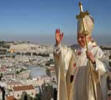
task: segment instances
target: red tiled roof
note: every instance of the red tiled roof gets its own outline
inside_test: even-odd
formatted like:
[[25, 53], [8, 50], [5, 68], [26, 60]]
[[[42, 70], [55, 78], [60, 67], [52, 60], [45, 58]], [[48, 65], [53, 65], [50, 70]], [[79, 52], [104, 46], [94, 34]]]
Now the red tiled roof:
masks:
[[27, 85], [25, 86], [17, 86], [13, 87], [13, 90], [16, 91], [27, 90], [31, 90], [35, 88], [31, 85]]
[[7, 96], [7, 100], [17, 100], [13, 97], [15, 96]]

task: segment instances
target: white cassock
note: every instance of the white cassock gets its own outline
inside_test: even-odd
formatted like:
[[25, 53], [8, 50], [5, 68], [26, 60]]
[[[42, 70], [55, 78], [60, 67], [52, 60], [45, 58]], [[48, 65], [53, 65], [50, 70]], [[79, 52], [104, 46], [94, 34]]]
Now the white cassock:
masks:
[[[88, 91], [88, 94], [86, 87], [88, 87], [87, 83], [91, 84], [89, 80], [87, 80], [86, 76], [90, 77], [87, 74], [85, 77], [85, 74], [89, 72], [86, 70], [88, 66], [88, 60], [86, 56], [86, 48], [80, 48], [80, 50], [72, 50], [71, 48], [64, 46], [63, 46], [60, 44], [59, 46], [55, 46], [54, 51], [55, 66], [56, 72], [58, 83], [58, 100], [95, 100], [91, 89], [89, 89], [90, 88], [92, 88], [92, 86], [89, 86]], [[97, 99], [98, 97], [100, 98], [96, 100], [106, 100], [107, 95], [106, 80], [106, 74], [108, 70], [107, 67], [107, 60], [106, 62], [104, 58], [104, 54], [103, 51], [94, 43], [96, 42], [89, 42], [88, 45], [88, 50], [91, 51], [95, 58], [96, 63], [95, 64], [95, 70], [99, 76], [100, 80], [100, 83], [102, 88], [102, 92], [103, 98], [101, 99], [98, 95]], [[74, 76], [73, 82], [71, 82], [71, 75], [75, 75]], [[85, 92], [84, 88], [85, 90], [86, 88], [86, 94]], [[87, 97], [84, 95], [88, 95]], [[97, 95], [97, 90], [96, 92]], [[95, 88], [97, 89], [97, 87]], [[81, 84], [82, 83], [84, 84]]]

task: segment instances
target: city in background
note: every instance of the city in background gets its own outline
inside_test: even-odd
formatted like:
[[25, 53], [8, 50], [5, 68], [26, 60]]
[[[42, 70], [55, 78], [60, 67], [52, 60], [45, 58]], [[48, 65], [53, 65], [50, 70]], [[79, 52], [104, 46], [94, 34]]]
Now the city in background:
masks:
[[[23, 41], [19, 42], [13, 41], [0, 41], [0, 100], [56, 100], [57, 92], [57, 83], [54, 65], [53, 52], [53, 46], [47, 45], [42, 45], [30, 43], [30, 41]], [[101, 46], [102, 50], [103, 49], [106, 56], [106, 59], [109, 60], [110, 67], [111, 65], [111, 47], [109, 46]], [[77, 48], [77, 46], [76, 44], [71, 46]]]
[[[77, 23], [76, 16], [79, 12], [78, 4], [79, 0], [1, 0], [0, 3], [0, 100], [56, 100], [57, 92], [57, 81], [55, 73], [55, 68], [53, 56], [53, 48], [55, 41], [55, 29], [60, 28], [64, 32], [64, 36], [63, 43], [67, 45], [74, 46], [76, 49], [77, 37]], [[105, 0], [82, 0], [82, 2], [85, 7], [84, 9], [89, 11], [94, 18], [95, 25], [94, 27], [93, 36], [104, 52], [107, 60], [109, 61], [109, 65], [111, 66], [111, 27], [110, 29], [111, 23], [110, 21], [111, 15], [110, 11], [111, 7], [111, 1], [109, 0], [103, 1]]]

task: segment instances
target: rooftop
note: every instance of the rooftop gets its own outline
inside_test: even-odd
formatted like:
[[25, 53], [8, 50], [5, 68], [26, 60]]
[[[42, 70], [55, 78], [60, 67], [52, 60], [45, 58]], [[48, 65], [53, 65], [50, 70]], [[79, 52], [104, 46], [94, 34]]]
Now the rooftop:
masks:
[[17, 86], [13, 87], [13, 90], [16, 91], [29, 90], [31, 90], [35, 88], [31, 85], [26, 85], [24, 86]]
[[7, 100], [17, 100], [13, 97], [15, 96], [7, 96]]

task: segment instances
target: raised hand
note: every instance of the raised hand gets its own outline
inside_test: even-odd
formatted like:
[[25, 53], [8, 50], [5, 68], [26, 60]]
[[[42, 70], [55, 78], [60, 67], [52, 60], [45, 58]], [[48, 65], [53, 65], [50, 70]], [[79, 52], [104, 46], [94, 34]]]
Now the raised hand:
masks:
[[87, 58], [93, 63], [95, 63], [95, 59], [93, 54], [89, 51], [86, 51]]
[[59, 45], [61, 42], [63, 38], [63, 33], [60, 32], [60, 29], [56, 29], [55, 36], [56, 41], [56, 45]]

